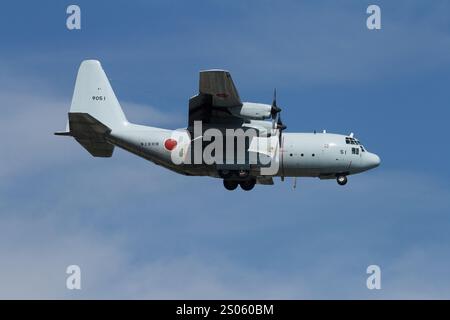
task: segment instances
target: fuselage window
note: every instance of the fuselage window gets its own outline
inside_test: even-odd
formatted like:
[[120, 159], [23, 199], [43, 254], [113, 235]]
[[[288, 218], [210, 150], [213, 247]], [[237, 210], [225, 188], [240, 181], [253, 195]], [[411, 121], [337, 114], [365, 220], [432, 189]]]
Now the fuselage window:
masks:
[[312, 157], [315, 157], [315, 154], [313, 152]]
[[305, 155], [302, 153], [301, 156], [302, 157]]

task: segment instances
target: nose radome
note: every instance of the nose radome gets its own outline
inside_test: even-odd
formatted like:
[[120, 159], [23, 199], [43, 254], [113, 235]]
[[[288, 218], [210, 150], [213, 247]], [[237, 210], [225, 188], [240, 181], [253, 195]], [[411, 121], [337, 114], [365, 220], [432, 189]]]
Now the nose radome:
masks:
[[368, 164], [370, 168], [374, 168], [378, 166], [380, 166], [379, 165], [381, 161], [379, 156], [375, 154], [371, 153], [370, 152], [368, 159]]

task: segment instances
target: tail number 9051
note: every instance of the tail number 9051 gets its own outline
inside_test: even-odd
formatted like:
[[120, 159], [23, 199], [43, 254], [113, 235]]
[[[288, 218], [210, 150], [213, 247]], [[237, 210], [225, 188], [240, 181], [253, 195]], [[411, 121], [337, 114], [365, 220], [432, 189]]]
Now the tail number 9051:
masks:
[[106, 100], [106, 96], [92, 96], [92, 100], [97, 101], [104, 101]]

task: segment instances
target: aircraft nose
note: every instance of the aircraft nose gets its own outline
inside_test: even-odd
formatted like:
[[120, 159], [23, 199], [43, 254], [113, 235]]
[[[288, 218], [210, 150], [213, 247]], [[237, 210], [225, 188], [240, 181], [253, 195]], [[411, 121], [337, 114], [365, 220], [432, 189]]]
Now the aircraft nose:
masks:
[[375, 154], [371, 153], [369, 153], [367, 159], [367, 165], [369, 168], [370, 169], [374, 168], [380, 165], [381, 160], [379, 156]]

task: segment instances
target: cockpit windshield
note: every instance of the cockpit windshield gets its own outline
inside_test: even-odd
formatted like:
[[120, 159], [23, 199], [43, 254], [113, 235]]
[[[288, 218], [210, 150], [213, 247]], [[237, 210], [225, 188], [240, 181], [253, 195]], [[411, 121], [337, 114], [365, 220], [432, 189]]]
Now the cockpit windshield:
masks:
[[346, 144], [350, 144], [357, 145], [359, 144], [359, 141], [351, 137], [346, 137], [345, 140], [346, 140]]
[[364, 147], [363, 146], [360, 141], [352, 137], [347, 137], [345, 138], [346, 144], [359, 145], [361, 147], [361, 151], [364, 152], [366, 151]]

